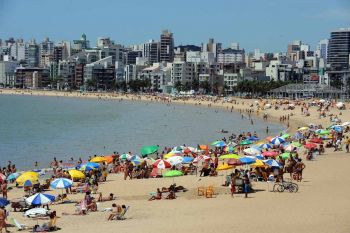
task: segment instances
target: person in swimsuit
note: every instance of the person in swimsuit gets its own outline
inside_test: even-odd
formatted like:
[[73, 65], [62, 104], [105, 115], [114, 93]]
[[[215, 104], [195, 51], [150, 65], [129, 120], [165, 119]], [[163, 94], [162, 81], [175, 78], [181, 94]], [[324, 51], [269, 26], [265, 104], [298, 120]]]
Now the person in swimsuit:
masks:
[[0, 233], [4, 232], [2, 230], [4, 227], [5, 231], [6, 232], [10, 232], [7, 229], [6, 223], [5, 219], [6, 221], [6, 212], [4, 208], [5, 207], [0, 207]]

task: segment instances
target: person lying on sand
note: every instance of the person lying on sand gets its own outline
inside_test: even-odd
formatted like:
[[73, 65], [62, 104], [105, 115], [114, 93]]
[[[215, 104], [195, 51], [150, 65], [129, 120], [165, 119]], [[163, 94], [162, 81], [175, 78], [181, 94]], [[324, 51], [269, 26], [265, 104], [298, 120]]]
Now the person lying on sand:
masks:
[[167, 197], [164, 199], [167, 199], [171, 200], [176, 199], [176, 196], [174, 191], [172, 190], [171, 190]]
[[99, 193], [98, 202], [100, 202], [111, 201], [117, 199], [115, 198], [113, 193], [110, 193], [108, 197], [104, 198], [103, 199], [102, 192]]
[[157, 188], [157, 192], [156, 195], [152, 195], [152, 196], [149, 200], [149, 201], [156, 200], [161, 200], [162, 198], [162, 193], [159, 188]]

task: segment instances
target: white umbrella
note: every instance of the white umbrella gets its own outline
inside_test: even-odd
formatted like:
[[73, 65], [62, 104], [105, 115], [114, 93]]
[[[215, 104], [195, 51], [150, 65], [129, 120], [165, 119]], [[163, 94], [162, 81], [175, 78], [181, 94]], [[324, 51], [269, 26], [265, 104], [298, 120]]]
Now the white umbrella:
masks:
[[55, 189], [63, 189], [70, 188], [72, 186], [73, 182], [72, 180], [64, 178], [59, 178], [55, 179], [51, 184], [51, 187]]
[[41, 208], [32, 208], [34, 209], [27, 210], [24, 214], [24, 216], [29, 217], [36, 217], [43, 216], [47, 215], [48, 211], [47, 209]]
[[182, 163], [184, 159], [182, 158], [184, 157], [178, 156], [173, 156], [167, 159], [167, 160], [172, 166], [176, 165], [175, 166]]
[[336, 104], [337, 108], [341, 108], [345, 105], [344, 104], [343, 102], [339, 102]]
[[50, 203], [54, 201], [55, 199], [55, 197], [51, 195], [38, 193], [36, 194], [31, 196], [27, 198], [26, 198], [25, 202], [30, 205], [45, 205]]
[[255, 148], [250, 147], [252, 148], [248, 148], [242, 151], [249, 155], [256, 155], [261, 153], [262, 152]]
[[345, 122], [340, 125], [344, 127], [345, 127], [350, 125], [350, 122]]

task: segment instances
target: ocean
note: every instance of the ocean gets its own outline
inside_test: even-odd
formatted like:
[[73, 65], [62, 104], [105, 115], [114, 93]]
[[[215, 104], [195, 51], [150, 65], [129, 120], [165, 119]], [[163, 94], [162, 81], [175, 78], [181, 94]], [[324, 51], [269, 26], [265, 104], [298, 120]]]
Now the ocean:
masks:
[[145, 145], [175, 146], [183, 145], [194, 146], [198, 144], [208, 144], [229, 134], [218, 133], [223, 128], [231, 133], [250, 132], [256, 131], [261, 138], [266, 138], [266, 127], [268, 126], [270, 135], [278, 134], [285, 127], [279, 124], [266, 122], [255, 118], [253, 126], [248, 119], [242, 119], [240, 114], [201, 106], [173, 104], [169, 106], [161, 103], [133, 102], [129, 101], [113, 101], [93, 99], [82, 99], [76, 98], [8, 95], [0, 95], [0, 166], [6, 166], [9, 159], [20, 169], [33, 169], [35, 161], [39, 162], [39, 167], [48, 167], [54, 156], [59, 160], [67, 161], [72, 157], [76, 159], [81, 158], [86, 159], [91, 155], [109, 155], [116, 151], [120, 153], [132, 152], [134, 154], [140, 154], [140, 148]]

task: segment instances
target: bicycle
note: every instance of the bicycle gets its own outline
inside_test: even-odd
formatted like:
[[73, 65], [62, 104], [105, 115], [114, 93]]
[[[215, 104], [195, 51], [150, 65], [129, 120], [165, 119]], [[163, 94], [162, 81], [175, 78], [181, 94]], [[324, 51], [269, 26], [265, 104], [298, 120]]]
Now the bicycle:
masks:
[[290, 192], [290, 193], [294, 192], [294, 193], [298, 192], [298, 185], [296, 183], [290, 182], [282, 182], [274, 184], [273, 188], [273, 192], [284, 192], [286, 190]]

